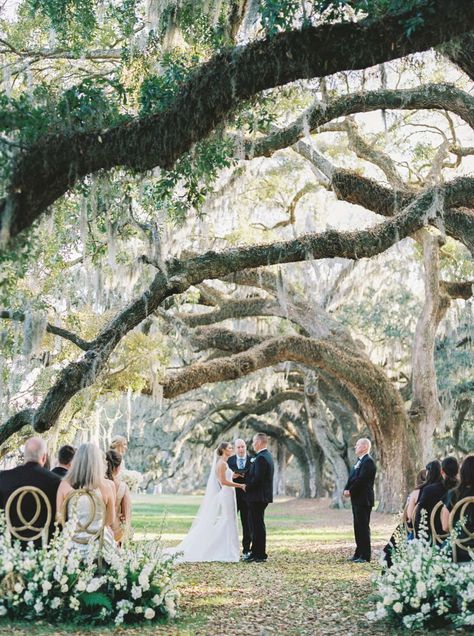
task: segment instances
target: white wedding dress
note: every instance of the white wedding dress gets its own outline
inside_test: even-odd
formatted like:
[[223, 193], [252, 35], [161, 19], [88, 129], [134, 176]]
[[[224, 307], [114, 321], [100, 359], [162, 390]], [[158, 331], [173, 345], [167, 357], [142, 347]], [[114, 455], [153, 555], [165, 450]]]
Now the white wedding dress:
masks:
[[[235, 488], [219, 484], [216, 472], [216, 458], [215, 456], [207, 484], [205, 496], [191, 527], [187, 535], [177, 547], [164, 549], [164, 554], [172, 555], [179, 554], [175, 562], [207, 562], [211, 561], [232, 562], [239, 562], [239, 545]], [[232, 471], [228, 468], [226, 472], [226, 480], [232, 481]]]

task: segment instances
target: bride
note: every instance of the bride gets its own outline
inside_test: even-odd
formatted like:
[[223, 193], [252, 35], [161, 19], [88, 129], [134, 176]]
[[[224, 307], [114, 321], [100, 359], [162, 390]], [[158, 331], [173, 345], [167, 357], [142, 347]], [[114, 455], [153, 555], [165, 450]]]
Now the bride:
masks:
[[164, 550], [165, 554], [178, 554], [177, 562], [202, 562], [211, 561], [234, 562], [239, 561], [239, 544], [237, 524], [237, 516], [235, 488], [245, 489], [245, 485], [232, 482], [232, 472], [227, 465], [227, 460], [233, 453], [233, 446], [227, 442], [222, 442], [216, 450], [203, 501], [187, 535], [178, 546]]

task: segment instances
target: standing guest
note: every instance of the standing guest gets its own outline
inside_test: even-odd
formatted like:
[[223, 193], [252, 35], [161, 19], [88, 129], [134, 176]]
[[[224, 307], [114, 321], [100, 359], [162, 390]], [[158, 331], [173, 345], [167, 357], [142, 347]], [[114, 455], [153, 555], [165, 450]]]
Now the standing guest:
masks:
[[361, 438], [356, 442], [355, 451], [358, 460], [351, 471], [343, 495], [351, 498], [356, 549], [351, 561], [358, 563], [370, 562], [371, 558], [370, 519], [372, 509], [374, 505], [374, 483], [376, 472], [376, 464], [370, 455], [371, 441], [366, 438]]
[[[415, 523], [415, 533], [418, 537], [420, 522], [423, 514], [425, 515], [426, 527], [429, 537], [432, 531], [430, 521], [431, 513], [438, 502], [441, 501], [448, 491], [457, 486], [458, 481], [457, 477], [459, 470], [459, 465], [456, 457], [446, 457], [441, 464], [436, 460], [427, 466], [430, 476], [435, 480], [431, 483], [426, 483], [421, 490], [418, 502]], [[436, 520], [436, 531], [442, 534], [442, 526], [439, 516]], [[439, 478], [437, 473], [439, 465], [440, 468]]]
[[115, 492], [115, 520], [112, 525], [112, 529], [114, 533], [114, 537], [117, 542], [121, 541], [131, 525], [131, 498], [128, 486], [124, 481], [119, 479], [119, 475], [122, 465], [122, 456], [117, 452], [113, 450], [109, 450], [106, 454], [107, 468], [106, 476], [113, 484]]
[[75, 448], [70, 445], [64, 445], [59, 449], [58, 454], [58, 465], [50, 471], [57, 475], [62, 479], [65, 477], [70, 469], [72, 461], [74, 457], [75, 453]]
[[[92, 443], [83, 443], [77, 450], [68, 475], [62, 480], [57, 492], [57, 504], [58, 518], [63, 522], [63, 505], [67, 496], [75, 490], [87, 490], [96, 502], [92, 510], [91, 498], [86, 495], [79, 495], [77, 501], [71, 500], [68, 505], [68, 518], [75, 514], [80, 524], [87, 527], [89, 533], [99, 531], [101, 527], [105, 525], [104, 540], [113, 545], [113, 533], [111, 529], [115, 521], [115, 494], [113, 486], [105, 477], [105, 465], [104, 456], [98, 446]], [[89, 549], [89, 544], [80, 541], [87, 541], [90, 535], [85, 531], [76, 535], [72, 540], [76, 547], [86, 556]]]
[[[16, 489], [25, 486], [31, 486], [39, 488], [47, 497], [51, 506], [52, 514], [48, 536], [50, 540], [54, 527], [56, 508], [56, 496], [61, 479], [50, 471], [44, 468], [47, 458], [47, 449], [45, 441], [37, 436], [27, 440], [24, 449], [24, 464], [12, 469], [0, 472], [0, 508], [4, 510], [8, 499]], [[23, 500], [20, 512], [27, 521], [33, 518], [37, 509], [37, 504], [31, 495], [26, 495]], [[47, 517], [46, 506], [42, 504], [40, 514], [34, 525], [40, 527], [45, 525]], [[17, 514], [16, 506], [14, 504], [11, 510], [11, 519], [13, 527], [23, 525]], [[35, 546], [40, 547], [42, 541], [36, 540]]]
[[263, 562], [267, 560], [266, 545], [266, 529], [264, 519], [265, 510], [269, 503], [273, 502], [273, 483], [274, 465], [272, 456], [267, 448], [268, 440], [266, 433], [257, 433], [253, 438], [253, 446], [256, 456], [252, 461], [250, 469], [244, 479], [251, 521], [252, 535], [252, 551], [243, 560], [247, 562]]
[[[235, 454], [230, 457], [227, 461], [228, 466], [233, 472], [233, 480], [237, 483], [245, 483], [244, 479], [250, 468], [251, 464], [250, 456], [247, 453], [246, 445], [245, 441], [241, 439], [237, 439], [234, 444]], [[241, 489], [236, 489], [237, 510], [240, 514], [243, 534], [242, 544], [244, 557], [248, 556], [251, 551], [251, 532], [249, 511], [246, 493]]]
[[[460, 470], [460, 481], [458, 485], [447, 493], [443, 499], [444, 505], [441, 512], [441, 521], [444, 532], [449, 532], [449, 520], [450, 514], [457, 502], [468, 497], [474, 497], [474, 455], [470, 455], [465, 457]], [[460, 538], [464, 540], [466, 530], [472, 534], [474, 531], [474, 505], [472, 502], [465, 510], [463, 521], [464, 527], [459, 528]], [[471, 557], [467, 549], [460, 549], [457, 546], [456, 551], [457, 562], [462, 562], [469, 561]], [[474, 539], [468, 541], [465, 539], [462, 545], [474, 551]], [[457, 513], [455, 513], [454, 528], [459, 520]]]

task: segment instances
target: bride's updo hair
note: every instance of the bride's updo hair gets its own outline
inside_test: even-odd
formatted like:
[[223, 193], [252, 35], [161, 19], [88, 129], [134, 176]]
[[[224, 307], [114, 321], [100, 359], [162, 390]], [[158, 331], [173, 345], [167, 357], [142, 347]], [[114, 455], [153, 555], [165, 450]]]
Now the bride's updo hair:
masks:
[[230, 444], [229, 442], [221, 442], [217, 448], [216, 452], [219, 457], [223, 455], [224, 451], [227, 449]]

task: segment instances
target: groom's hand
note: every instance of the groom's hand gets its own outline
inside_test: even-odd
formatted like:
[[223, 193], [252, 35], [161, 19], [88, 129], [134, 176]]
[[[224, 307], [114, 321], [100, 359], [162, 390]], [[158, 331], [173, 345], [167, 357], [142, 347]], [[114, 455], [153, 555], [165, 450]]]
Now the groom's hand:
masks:
[[343, 495], [346, 497], [350, 497], [350, 491], [348, 490], [344, 490]]
[[244, 475], [238, 472], [234, 472], [233, 475], [233, 479], [239, 478], [243, 478], [244, 476]]

